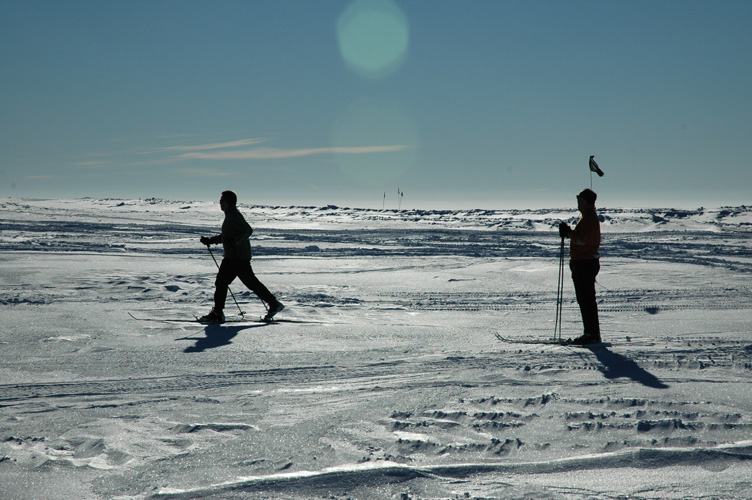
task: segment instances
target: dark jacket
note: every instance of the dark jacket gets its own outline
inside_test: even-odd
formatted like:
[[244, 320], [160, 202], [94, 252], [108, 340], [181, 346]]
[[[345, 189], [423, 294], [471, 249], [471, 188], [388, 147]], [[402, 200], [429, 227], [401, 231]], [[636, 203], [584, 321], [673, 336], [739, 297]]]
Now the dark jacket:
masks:
[[210, 239], [211, 243], [222, 243], [226, 259], [250, 260], [252, 256], [250, 243], [249, 239], [253, 230], [236, 207], [226, 210], [221, 233]]
[[570, 250], [570, 260], [585, 260], [599, 258], [599, 248], [601, 240], [600, 223], [596, 212], [593, 208], [584, 210], [575, 228], [569, 235], [571, 239]]

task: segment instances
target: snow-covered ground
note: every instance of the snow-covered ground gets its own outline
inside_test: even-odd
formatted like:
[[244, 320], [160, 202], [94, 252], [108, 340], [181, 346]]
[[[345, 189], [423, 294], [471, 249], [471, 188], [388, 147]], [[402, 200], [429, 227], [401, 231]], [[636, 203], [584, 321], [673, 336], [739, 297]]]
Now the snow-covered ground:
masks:
[[[576, 209], [500, 211], [390, 211], [328, 207], [240, 206], [253, 227], [254, 269], [260, 278], [288, 307], [274, 324], [247, 322], [208, 326], [179, 321], [210, 310], [216, 267], [197, 237], [217, 232], [223, 216], [217, 204], [155, 200], [33, 200], [4, 198], [0, 208], [0, 499], [262, 499], [276, 499], [752, 498], [752, 283], [752, 207], [686, 210], [660, 209], [602, 209], [602, 268], [597, 289], [605, 347], [591, 349], [498, 342], [495, 333], [514, 338], [550, 338], [553, 334], [559, 252], [558, 221], [576, 221]], [[579, 335], [579, 314], [567, 273], [564, 310], [564, 336]], [[232, 288], [248, 318], [263, 315], [263, 305], [238, 282]], [[226, 312], [238, 313], [229, 297]]]

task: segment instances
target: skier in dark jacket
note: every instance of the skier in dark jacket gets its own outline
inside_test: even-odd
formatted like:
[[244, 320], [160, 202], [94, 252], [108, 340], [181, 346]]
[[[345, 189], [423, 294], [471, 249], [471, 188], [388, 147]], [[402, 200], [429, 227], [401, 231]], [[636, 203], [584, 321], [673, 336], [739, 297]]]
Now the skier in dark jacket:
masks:
[[596, 193], [590, 189], [585, 189], [577, 196], [578, 208], [582, 215], [574, 229], [570, 228], [566, 223], [562, 222], [559, 227], [560, 236], [570, 238], [570, 267], [577, 300], [580, 308], [584, 326], [584, 334], [573, 341], [574, 344], [583, 345], [601, 342], [598, 314], [595, 291], [595, 281], [600, 269], [599, 258], [599, 248], [601, 240], [600, 223], [595, 207]]
[[208, 246], [212, 244], [223, 244], [224, 256], [215, 281], [214, 307], [210, 313], [199, 319], [204, 322], [223, 322], [225, 318], [223, 311], [229, 286], [237, 277], [264, 302], [268, 304], [268, 311], [264, 319], [269, 321], [285, 307], [256, 277], [251, 266], [251, 248], [249, 239], [252, 233], [252, 229], [237, 208], [237, 195], [232, 191], [224, 191], [221, 196], [220, 206], [225, 215], [222, 227], [221, 234], [211, 237], [200, 237], [201, 243]]

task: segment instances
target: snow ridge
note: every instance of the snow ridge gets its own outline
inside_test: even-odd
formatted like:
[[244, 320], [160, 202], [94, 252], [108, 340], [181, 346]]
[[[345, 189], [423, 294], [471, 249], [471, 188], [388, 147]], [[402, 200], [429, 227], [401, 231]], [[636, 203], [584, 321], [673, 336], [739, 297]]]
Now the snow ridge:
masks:
[[325, 487], [326, 485], [353, 486], [360, 483], [398, 482], [425, 476], [456, 479], [483, 474], [550, 474], [599, 469], [632, 468], [655, 468], [675, 466], [694, 466], [716, 469], [715, 464], [722, 469], [731, 461], [745, 462], [752, 459], [752, 441], [743, 441], [710, 448], [638, 448], [545, 461], [514, 463], [490, 463], [486, 462], [428, 466], [414, 466], [392, 462], [369, 463], [349, 466], [340, 466], [318, 471], [305, 471], [239, 478], [235, 480], [202, 487], [186, 489], [167, 488], [144, 498], [151, 500], [186, 500], [240, 490]]

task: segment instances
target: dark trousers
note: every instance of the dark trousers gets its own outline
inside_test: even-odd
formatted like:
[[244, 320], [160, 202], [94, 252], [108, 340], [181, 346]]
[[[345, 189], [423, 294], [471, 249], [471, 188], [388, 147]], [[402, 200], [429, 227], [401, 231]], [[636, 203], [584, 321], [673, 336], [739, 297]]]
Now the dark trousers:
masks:
[[598, 313], [595, 292], [595, 281], [600, 269], [599, 259], [588, 259], [586, 260], [575, 260], [570, 262], [570, 268], [576, 294], [577, 301], [579, 305], [583, 321], [584, 329], [585, 334], [596, 336], [600, 336]]
[[228, 286], [233, 282], [236, 277], [240, 279], [242, 283], [256, 294], [260, 299], [269, 304], [276, 303], [276, 298], [258, 279], [255, 275], [252, 269], [250, 260], [234, 259], [223, 258], [215, 282], [216, 287], [214, 296], [215, 310], [223, 310], [228, 292]]

